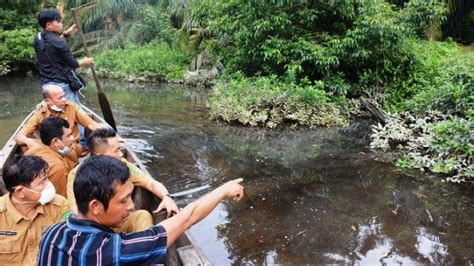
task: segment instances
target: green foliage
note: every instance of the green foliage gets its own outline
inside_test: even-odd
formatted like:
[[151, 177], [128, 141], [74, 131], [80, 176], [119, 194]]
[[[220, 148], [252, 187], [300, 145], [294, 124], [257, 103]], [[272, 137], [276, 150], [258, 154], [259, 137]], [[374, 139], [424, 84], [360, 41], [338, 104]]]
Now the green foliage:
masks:
[[140, 13], [141, 15], [135, 25], [133, 26], [137, 28], [130, 32], [131, 41], [132, 40], [140, 44], [144, 44], [156, 39], [170, 44], [174, 41], [172, 40], [175, 30], [171, 27], [170, 20], [170, 16], [159, 8], [148, 5], [145, 5], [140, 8]]
[[103, 71], [115, 78], [145, 77], [146, 76], [156, 76], [170, 80], [181, 79], [186, 68], [189, 56], [176, 49], [172, 48], [168, 45], [164, 43], [152, 43], [142, 46], [130, 45], [124, 49], [109, 50], [94, 57], [95, 62], [99, 70]]
[[34, 59], [34, 51], [32, 43], [32, 39], [35, 33], [35, 30], [30, 28], [26, 28], [24, 29], [9, 30], [5, 31], [0, 29], [0, 74], [4, 74], [8, 73], [10, 69], [21, 63], [30, 62], [28, 63], [33, 63]]
[[463, 119], [454, 117], [438, 123], [434, 124], [432, 130], [434, 131], [434, 135], [427, 150], [432, 152], [436, 152], [440, 155], [437, 157], [456, 157], [461, 156], [470, 157], [474, 157], [474, 145], [469, 132], [474, 130], [473, 122]]
[[388, 150], [392, 147], [396, 146], [398, 150], [402, 151], [401, 155], [396, 162], [396, 165], [403, 168], [416, 168], [424, 171], [428, 170], [432, 172], [450, 176], [449, 181], [474, 181], [474, 144], [472, 141], [472, 132], [474, 132], [474, 127], [471, 120], [458, 117], [445, 115], [438, 113], [431, 113], [431, 115], [418, 117], [404, 113], [390, 116], [385, 126], [374, 126], [371, 145], [372, 148]]
[[35, 28], [37, 23], [37, 19], [36, 14], [30, 13], [25, 14], [17, 10], [13, 9], [6, 9], [0, 8], [0, 29], [6, 30], [10, 30], [24, 28]]
[[474, 53], [461, 51], [458, 50], [457, 54], [453, 54], [444, 61], [439, 67], [437, 75], [432, 76], [433, 80], [431, 84], [424, 90], [417, 94], [408, 103], [409, 106], [413, 106], [413, 110], [419, 113], [423, 113], [427, 110], [436, 110], [446, 114], [458, 115], [463, 117], [467, 117], [474, 112]]
[[[410, 100], [419, 93], [425, 91], [436, 90], [439, 86], [439, 82], [443, 81], [448, 82], [452, 80], [449, 74], [445, 74], [447, 69], [453, 70], [453, 65], [462, 66], [461, 60], [451, 60], [448, 63], [448, 59], [459, 58], [462, 50], [453, 42], [435, 42], [423, 41], [412, 39], [407, 39], [404, 44], [404, 49], [411, 52], [407, 60], [410, 64], [407, 68], [407, 72], [403, 75], [395, 76], [391, 82], [385, 87], [385, 108], [391, 111], [405, 111], [420, 105]], [[422, 109], [428, 106], [420, 106]], [[451, 70], [450, 74], [454, 74]]]
[[405, 8], [400, 13], [400, 19], [405, 27], [411, 31], [415, 35], [421, 38], [424, 38], [432, 40], [440, 39], [441, 35], [441, 24], [446, 21], [447, 17], [446, 16], [448, 12], [448, 7], [443, 0], [412, 0], [407, 2]]
[[388, 4], [381, 1], [315, 1], [290, 5], [277, 2], [270, 3], [241, 1], [236, 0], [218, 4], [208, 11], [210, 29], [220, 41], [211, 43], [210, 50], [221, 58], [228, 72], [241, 71], [247, 76], [292, 75], [296, 81], [306, 78], [310, 81], [324, 80], [326, 86], [324, 90], [334, 95], [343, 95], [356, 92], [362, 88], [372, 88], [377, 84], [387, 82], [392, 76], [404, 72], [408, 53], [402, 49], [404, 29], [397, 22], [397, 15]]
[[294, 83], [289, 83], [280, 81], [274, 76], [268, 77], [250, 78], [244, 78], [240, 72], [226, 82], [222, 81], [215, 86], [209, 99], [209, 105], [211, 112], [211, 116], [216, 119], [220, 119], [229, 122], [237, 121], [240, 123], [253, 126], [260, 125], [266, 126], [271, 128], [284, 125], [286, 123], [307, 126], [318, 126], [341, 125], [345, 124], [345, 119], [341, 113], [337, 105], [333, 103], [323, 89], [324, 85], [323, 82], [318, 82], [301, 86]]

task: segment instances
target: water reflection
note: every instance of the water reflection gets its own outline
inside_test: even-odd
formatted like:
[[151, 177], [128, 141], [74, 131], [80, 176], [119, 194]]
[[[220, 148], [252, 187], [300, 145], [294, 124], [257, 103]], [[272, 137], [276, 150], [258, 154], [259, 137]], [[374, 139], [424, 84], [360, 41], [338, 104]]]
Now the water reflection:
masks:
[[[198, 198], [209, 189], [235, 177], [245, 178], [246, 196], [241, 203], [224, 202], [207, 218], [192, 229], [192, 235], [215, 265], [242, 264], [301, 264], [306, 263], [371, 264], [472, 264], [474, 257], [474, 212], [473, 195], [459, 191], [453, 187], [407, 177], [388, 164], [375, 161], [368, 148], [369, 123], [361, 121], [346, 128], [303, 129], [294, 131], [272, 130], [219, 125], [206, 119], [205, 98], [201, 92], [174, 86], [126, 85], [110, 82], [104, 86], [112, 106], [120, 132], [146, 164], [153, 176], [165, 184], [171, 192], [186, 191], [188, 196], [178, 198], [178, 204], [183, 205]], [[36, 88], [32, 81], [22, 79], [0, 83], [1, 107], [0, 136], [3, 143], [36, 102], [38, 97], [32, 93]], [[99, 110], [94, 88], [87, 88], [84, 102], [95, 110]]]

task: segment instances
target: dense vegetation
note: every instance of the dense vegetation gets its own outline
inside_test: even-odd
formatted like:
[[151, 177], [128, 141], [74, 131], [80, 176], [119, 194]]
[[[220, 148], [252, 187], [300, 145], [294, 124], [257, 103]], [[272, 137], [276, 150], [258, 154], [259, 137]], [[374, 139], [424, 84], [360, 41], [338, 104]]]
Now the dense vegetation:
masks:
[[[204, 73], [207, 68], [213, 74], [220, 72], [212, 87], [209, 100], [211, 118], [253, 126], [280, 127], [344, 125], [348, 122], [360, 97], [365, 96], [374, 100], [389, 114], [387, 124], [375, 127], [371, 146], [375, 149], [399, 151], [397, 165], [427, 170], [449, 176], [454, 181], [474, 179], [473, 152], [474, 57], [472, 48], [461, 46], [473, 43], [474, 3], [468, 0], [426, 0], [328, 1], [320, 0], [287, 2], [273, 1], [155, 1], [149, 0], [99, 1], [72, 0], [59, 2], [68, 18], [67, 8], [82, 5], [80, 15], [86, 29], [88, 42], [94, 52], [97, 66], [107, 76], [129, 80], [176, 80], [182, 78], [186, 68]], [[0, 6], [1, 25], [0, 32], [0, 70], [10, 68], [19, 62], [33, 60], [30, 42], [34, 27], [31, 14], [38, 11], [36, 7], [19, 16], [17, 9]], [[71, 48], [80, 51], [78, 43], [72, 39]]]

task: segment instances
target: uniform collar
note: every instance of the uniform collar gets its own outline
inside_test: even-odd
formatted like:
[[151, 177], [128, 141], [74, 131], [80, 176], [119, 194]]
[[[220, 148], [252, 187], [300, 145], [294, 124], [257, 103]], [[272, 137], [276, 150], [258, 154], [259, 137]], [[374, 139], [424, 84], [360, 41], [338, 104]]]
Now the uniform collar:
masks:
[[43, 113], [48, 113], [53, 114], [60, 113], [64, 114], [66, 109], [70, 104], [69, 105], [69, 101], [66, 101], [65, 106], [61, 112], [52, 111], [48, 106], [48, 104], [44, 101], [43, 101], [39, 104], [41, 104], [40, 111]]
[[[12, 195], [9, 192], [7, 195], [6, 193], [5, 201], [6, 211], [12, 218], [15, 222], [17, 224], [23, 219], [28, 220], [20, 211], [16, 209], [11, 200]], [[44, 206], [40, 204], [36, 207], [36, 215], [30, 220], [34, 220], [37, 216], [39, 214], [44, 214]]]

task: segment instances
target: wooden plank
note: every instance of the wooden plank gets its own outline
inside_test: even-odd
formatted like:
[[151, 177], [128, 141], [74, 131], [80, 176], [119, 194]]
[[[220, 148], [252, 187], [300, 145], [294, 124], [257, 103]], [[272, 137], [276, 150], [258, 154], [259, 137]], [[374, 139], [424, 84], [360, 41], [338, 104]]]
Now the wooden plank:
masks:
[[188, 245], [178, 248], [177, 251], [178, 253], [181, 261], [183, 265], [204, 265], [200, 258], [198, 254], [192, 245]]

